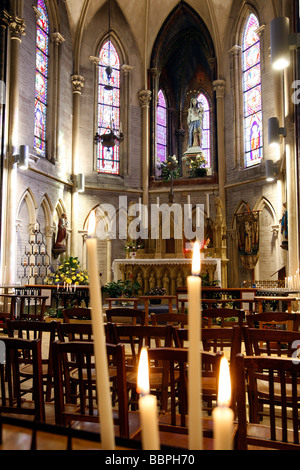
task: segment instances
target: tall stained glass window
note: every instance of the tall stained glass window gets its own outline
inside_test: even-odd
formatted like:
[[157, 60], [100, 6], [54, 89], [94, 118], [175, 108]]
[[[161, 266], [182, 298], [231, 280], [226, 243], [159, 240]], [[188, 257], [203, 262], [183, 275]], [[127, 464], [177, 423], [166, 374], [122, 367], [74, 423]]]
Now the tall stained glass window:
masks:
[[244, 99], [244, 131], [245, 167], [249, 167], [260, 163], [263, 153], [262, 109], [261, 90], [261, 76], [260, 53], [260, 42], [258, 33], [259, 23], [257, 18], [252, 12], [248, 19], [244, 30], [242, 48], [243, 91]]
[[202, 139], [202, 143], [201, 148], [202, 146], [203, 156], [205, 157], [206, 161], [206, 167], [210, 167], [211, 165], [211, 142], [210, 115], [210, 108], [209, 103], [206, 97], [202, 92], [198, 97], [197, 99], [202, 105], [204, 112], [203, 118]]
[[36, 61], [35, 84], [35, 108], [34, 141], [34, 147], [38, 155], [44, 157], [46, 156], [46, 132], [47, 110], [47, 90], [48, 72], [49, 50], [49, 20], [47, 11], [44, 0], [37, 0], [37, 7], [39, 14], [37, 21], [36, 42]]
[[[119, 133], [120, 129], [120, 60], [117, 52], [112, 42], [108, 39], [102, 47], [99, 54], [100, 61], [99, 64], [98, 89], [98, 133], [101, 135], [110, 132], [110, 129], [113, 129], [114, 133]], [[119, 146], [118, 142], [114, 147], [104, 147], [100, 141], [97, 145], [97, 171], [100, 173], [119, 175]], [[106, 71], [107, 66], [111, 66], [111, 77], [109, 81]]]
[[167, 109], [166, 100], [163, 91], [159, 90], [158, 94], [157, 115], [157, 157], [158, 163], [166, 160], [167, 156]]

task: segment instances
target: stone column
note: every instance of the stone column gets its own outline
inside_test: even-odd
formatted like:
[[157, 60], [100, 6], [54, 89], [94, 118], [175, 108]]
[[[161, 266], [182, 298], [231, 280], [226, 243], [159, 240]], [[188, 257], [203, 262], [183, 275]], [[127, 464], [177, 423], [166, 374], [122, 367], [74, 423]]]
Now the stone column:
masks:
[[5, 259], [3, 261], [5, 266], [11, 267], [6, 270], [6, 277], [5, 282], [11, 284], [15, 283], [16, 257], [16, 231], [15, 227], [16, 207], [17, 166], [14, 162], [13, 155], [18, 153], [18, 146], [21, 144], [18, 141], [19, 95], [19, 56], [20, 52], [21, 38], [25, 33], [25, 24], [24, 20], [15, 16], [16, 17], [10, 17], [9, 22], [10, 37], [11, 41], [10, 47], [9, 96], [8, 108], [9, 112], [8, 135], [8, 152], [5, 164], [7, 172], [7, 190], [6, 197], [3, 195], [6, 202], [5, 220], [4, 225], [6, 229], [3, 246], [5, 246], [4, 255]]
[[52, 146], [50, 154], [50, 157], [53, 163], [58, 159], [58, 150], [59, 128], [59, 106], [60, 72], [60, 52], [61, 48], [59, 47], [65, 40], [62, 35], [58, 32], [54, 32], [51, 38], [54, 45], [53, 52], [54, 52], [53, 67], [53, 86], [52, 109], [52, 126], [53, 138], [51, 144]]
[[142, 109], [142, 121], [143, 125], [142, 140], [142, 180], [143, 200], [143, 204], [148, 206], [149, 186], [149, 159], [150, 161], [149, 152], [149, 106], [151, 98], [151, 90], [141, 90], [138, 95]]
[[71, 77], [73, 89], [73, 116], [72, 139], [73, 143], [72, 152], [72, 178], [73, 182], [72, 195], [72, 201], [71, 216], [72, 220], [71, 225], [72, 229], [71, 238], [71, 243], [70, 252], [72, 256], [78, 256], [78, 248], [77, 244], [78, 234], [78, 194], [75, 183], [79, 168], [79, 132], [80, 110], [80, 100], [82, 89], [84, 86], [84, 78], [80, 75], [74, 75]]
[[130, 122], [131, 122], [129, 114], [129, 98], [130, 94], [129, 83], [129, 77], [130, 73], [134, 70], [134, 67], [126, 64], [123, 64], [121, 68], [122, 86], [123, 91], [122, 94], [122, 103], [120, 121], [120, 126], [122, 123], [122, 132], [124, 135], [123, 152], [123, 156], [120, 155], [120, 163], [123, 175], [125, 176], [129, 174], [130, 157], [129, 159], [130, 151], [130, 140], [128, 137], [130, 134]]
[[217, 129], [218, 151], [218, 168], [219, 190], [220, 197], [222, 201], [223, 211], [223, 215], [226, 221], [225, 213], [226, 215], [226, 196], [225, 192], [226, 174], [225, 152], [225, 148], [224, 111], [224, 104], [225, 84], [226, 84], [225, 80], [219, 80], [221, 79], [213, 81], [213, 88], [216, 93], [217, 103]]
[[244, 167], [243, 160], [244, 153], [243, 150], [243, 129], [242, 125], [243, 121], [243, 105], [241, 85], [241, 76], [240, 78], [241, 70], [241, 48], [239, 45], [235, 45], [227, 52], [230, 54], [232, 62], [232, 84], [233, 98], [234, 114], [233, 118], [234, 120], [233, 124], [234, 132], [234, 163], [235, 167], [242, 168]]

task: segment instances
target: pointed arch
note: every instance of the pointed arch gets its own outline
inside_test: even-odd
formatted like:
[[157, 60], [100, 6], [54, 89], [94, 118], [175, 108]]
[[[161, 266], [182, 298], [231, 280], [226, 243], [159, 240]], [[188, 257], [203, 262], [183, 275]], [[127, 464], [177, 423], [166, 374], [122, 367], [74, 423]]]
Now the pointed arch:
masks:
[[24, 192], [20, 199], [17, 209], [17, 218], [18, 218], [23, 201], [26, 204], [28, 212], [28, 216], [29, 224], [33, 224], [36, 220], [37, 208], [37, 203], [33, 193], [31, 189], [27, 188]]
[[41, 203], [41, 206], [43, 210], [45, 219], [45, 225], [46, 227], [52, 225], [53, 215], [53, 207], [52, 205], [49, 197], [48, 194], [45, 194]]
[[161, 88], [158, 92], [157, 106], [156, 115], [156, 132], [157, 140], [156, 138], [157, 152], [157, 159], [158, 163], [164, 162], [167, 157], [167, 101], [165, 92]]

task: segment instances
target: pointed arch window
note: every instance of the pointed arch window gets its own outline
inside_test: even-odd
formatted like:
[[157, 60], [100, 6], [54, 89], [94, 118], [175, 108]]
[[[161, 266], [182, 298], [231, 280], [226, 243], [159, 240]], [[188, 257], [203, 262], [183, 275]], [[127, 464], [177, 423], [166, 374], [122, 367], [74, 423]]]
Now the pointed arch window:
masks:
[[210, 113], [210, 105], [208, 100], [206, 96], [202, 93], [200, 93], [197, 99], [201, 104], [203, 108], [204, 112], [203, 116], [202, 139], [202, 151], [206, 161], [206, 166], [208, 169], [211, 165], [211, 136]]
[[35, 105], [34, 128], [34, 147], [38, 155], [44, 157], [46, 156], [46, 135], [47, 113], [48, 89], [48, 75], [49, 53], [49, 19], [47, 9], [44, 0], [38, 0], [37, 5], [38, 14], [36, 36], [36, 59], [35, 82]]
[[257, 164], [261, 161], [263, 154], [262, 110], [261, 87], [261, 73], [260, 50], [260, 40], [257, 31], [259, 27], [259, 23], [257, 18], [252, 12], [248, 18], [243, 34], [242, 49], [243, 93], [244, 117], [244, 148], [245, 158], [244, 163], [246, 168]]
[[157, 112], [157, 157], [158, 163], [165, 161], [167, 157], [167, 105], [166, 98], [164, 92], [160, 89], [158, 93]]
[[[97, 132], [101, 135], [109, 132], [112, 128], [115, 134], [120, 132], [120, 59], [116, 49], [110, 39], [103, 44], [100, 50], [99, 55], [98, 92], [97, 114], [98, 118]], [[113, 147], [104, 147], [100, 141], [97, 145], [97, 171], [100, 173], [115, 175], [119, 175], [120, 170], [119, 145], [117, 144]], [[108, 83], [106, 69], [109, 65], [112, 69], [110, 83]]]

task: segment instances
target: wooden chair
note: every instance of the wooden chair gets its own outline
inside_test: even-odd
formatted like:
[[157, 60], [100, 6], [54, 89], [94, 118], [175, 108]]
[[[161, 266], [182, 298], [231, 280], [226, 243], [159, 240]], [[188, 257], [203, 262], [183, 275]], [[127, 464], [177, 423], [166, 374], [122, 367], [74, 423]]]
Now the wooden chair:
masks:
[[245, 314], [243, 310], [226, 308], [211, 308], [207, 309], [202, 309], [202, 327], [207, 327], [211, 328], [213, 326], [218, 326], [223, 328], [226, 327], [231, 327], [236, 325], [242, 328], [244, 324], [244, 320]]
[[[288, 359], [297, 358], [298, 347], [300, 344], [300, 332], [277, 330], [269, 330], [245, 327], [243, 327], [243, 332], [246, 354], [248, 356], [275, 357], [290, 358]], [[256, 392], [258, 396], [259, 408], [255, 407], [252, 399], [253, 391], [249, 389], [249, 399], [250, 421], [257, 424], [265, 416], [269, 416], [268, 407], [263, 406], [268, 403], [268, 380], [266, 376], [262, 371], [256, 386], [257, 390]]]
[[[129, 325], [125, 326], [123, 325], [109, 324], [111, 331], [110, 337], [115, 339], [115, 344], [122, 343], [127, 347], [126, 362], [126, 370], [127, 386], [130, 397], [129, 403], [132, 409], [136, 411], [138, 398], [136, 393], [138, 364], [140, 354], [142, 347], [170, 347], [174, 345], [173, 332], [173, 327], [169, 325], [165, 326], [155, 326]], [[162, 369], [158, 369], [151, 371], [150, 378], [150, 387], [151, 393], [157, 394], [156, 393], [161, 384]]]
[[[8, 336], [12, 338], [16, 336], [19, 338], [28, 339], [40, 339], [42, 351], [42, 380], [45, 391], [45, 401], [51, 401], [51, 391], [53, 387], [52, 349], [52, 345], [55, 340], [58, 333], [58, 322], [47, 323], [40, 321], [16, 320], [12, 321], [7, 319], [7, 328]], [[22, 384], [33, 378], [34, 371], [33, 366], [33, 358], [29, 355], [25, 358], [23, 354], [19, 359], [20, 369], [20, 373], [22, 380]]]
[[152, 313], [151, 316], [151, 322], [153, 326], [155, 326], [167, 324], [180, 327], [180, 328], [184, 328], [188, 323], [188, 315], [184, 314], [177, 313], [173, 314], [167, 313], [166, 314], [162, 313], [163, 314], [157, 313]]
[[[246, 356], [239, 354], [237, 358], [237, 401], [238, 429], [237, 446], [239, 450], [245, 450], [249, 449], [260, 450], [264, 449], [291, 450], [299, 450], [299, 418], [298, 413], [300, 397], [299, 390], [300, 363], [287, 358], [278, 357]], [[268, 388], [267, 402], [268, 400], [270, 418], [266, 423], [262, 424], [248, 422], [247, 416], [246, 397], [246, 388], [251, 390], [253, 407], [259, 409], [259, 398], [256, 385], [258, 379], [256, 374], [264, 369], [267, 380]], [[280, 418], [275, 417], [280, 410]]]
[[106, 312], [107, 322], [112, 323], [122, 323], [120, 324], [128, 323], [134, 325], [138, 324], [145, 325], [145, 312], [146, 311], [127, 307], [116, 307], [118, 308], [107, 309]]
[[[160, 364], [163, 370], [161, 377], [161, 382], [159, 400], [160, 405], [159, 426], [160, 440], [161, 444], [174, 446], [188, 448], [188, 350], [185, 348], [171, 348], [166, 347], [148, 349], [148, 354], [150, 366], [150, 370]], [[212, 374], [216, 379], [219, 375], [220, 360], [223, 353], [212, 353], [201, 351], [201, 361], [205, 369], [210, 369]], [[208, 432], [205, 417], [203, 423], [204, 436], [211, 437], [211, 433]]]
[[[32, 340], [4, 337], [0, 339], [5, 348], [5, 361], [0, 360], [0, 414], [27, 415], [32, 419], [38, 422], [45, 422], [45, 412], [43, 396], [42, 373], [41, 344], [40, 339]], [[26, 357], [31, 356], [33, 372], [32, 379], [33, 383], [31, 392], [32, 398], [26, 397], [21, 386], [20, 364], [19, 362], [20, 354]], [[1, 440], [2, 443], [2, 435], [1, 418], [0, 416]]]
[[77, 323], [61, 323], [59, 322], [57, 327], [58, 331], [58, 336], [60, 341], [89, 341], [89, 342], [93, 341], [93, 337], [92, 324], [90, 323], [85, 323], [80, 321]]
[[85, 320], [91, 320], [91, 309], [83, 307], [70, 307], [72, 308], [63, 309], [63, 314], [64, 322], [69, 324], [70, 320], [80, 321]]
[[300, 314], [295, 313], [277, 312], [266, 312], [264, 313], [259, 313], [255, 314], [247, 315], [246, 319], [247, 325], [251, 328], [260, 327], [258, 328], [275, 329], [285, 329], [293, 331], [299, 331], [300, 321]]
[[[241, 339], [240, 328], [237, 326], [229, 328], [202, 328], [201, 335], [202, 346], [204, 351], [215, 353], [219, 352], [227, 355], [230, 367], [231, 384], [232, 392], [232, 407], [235, 411], [235, 392], [236, 370], [236, 355], [241, 352]], [[216, 402], [217, 396], [218, 383], [215, 379], [205, 375], [205, 370], [204, 369], [202, 378], [203, 396], [207, 404], [207, 410], [210, 413], [213, 407], [213, 402]], [[179, 346], [184, 347], [188, 341], [188, 329], [178, 329], [173, 333], [177, 336], [178, 340], [174, 340]]]
[[[96, 396], [95, 365], [93, 342], [75, 342], [55, 342], [53, 345], [53, 359], [55, 391], [55, 416], [57, 425], [70, 426], [75, 426], [79, 425], [81, 429], [92, 430], [91, 423], [99, 423], [97, 401], [102, 399]], [[125, 353], [123, 345], [112, 345], [106, 344], [109, 362], [113, 362], [116, 370], [116, 379], [118, 391], [118, 408], [113, 411], [114, 420], [116, 427], [116, 434], [122, 437], [129, 437], [130, 433], [135, 433], [139, 427], [138, 418], [135, 414], [136, 428], [129, 430], [129, 421], [126, 382], [125, 363]], [[74, 356], [76, 361], [76, 369], [70, 368], [66, 356], [69, 354]], [[73, 393], [74, 387], [74, 382], [76, 385], [76, 394]]]

